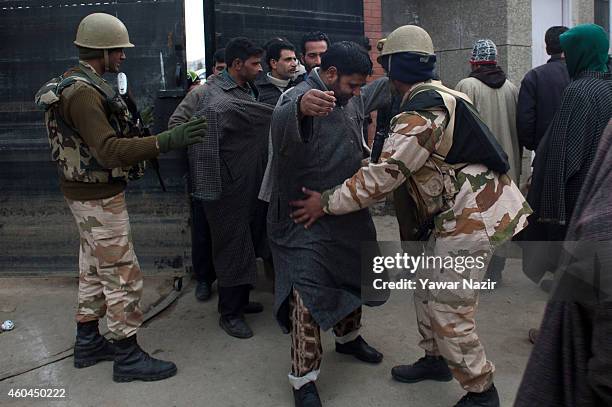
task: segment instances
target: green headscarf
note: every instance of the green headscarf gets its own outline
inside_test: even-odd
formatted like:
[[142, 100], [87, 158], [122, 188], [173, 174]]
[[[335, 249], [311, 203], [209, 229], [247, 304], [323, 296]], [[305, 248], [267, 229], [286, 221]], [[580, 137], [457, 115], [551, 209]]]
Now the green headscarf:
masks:
[[581, 72], [585, 71], [608, 72], [608, 57], [609, 41], [606, 33], [602, 27], [594, 24], [583, 24], [574, 27], [564, 33], [560, 37], [561, 48], [564, 52], [568, 71], [571, 78], [577, 77]]

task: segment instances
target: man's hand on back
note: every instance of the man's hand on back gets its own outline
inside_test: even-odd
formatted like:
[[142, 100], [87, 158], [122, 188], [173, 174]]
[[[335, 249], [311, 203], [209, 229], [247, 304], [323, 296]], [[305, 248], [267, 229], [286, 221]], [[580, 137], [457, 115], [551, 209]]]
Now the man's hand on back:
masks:
[[321, 217], [325, 215], [325, 213], [321, 204], [321, 193], [307, 189], [303, 186], [302, 191], [306, 196], [306, 199], [293, 201], [289, 203], [293, 208], [297, 208], [289, 215], [296, 223], [302, 223], [306, 229], [307, 229]]

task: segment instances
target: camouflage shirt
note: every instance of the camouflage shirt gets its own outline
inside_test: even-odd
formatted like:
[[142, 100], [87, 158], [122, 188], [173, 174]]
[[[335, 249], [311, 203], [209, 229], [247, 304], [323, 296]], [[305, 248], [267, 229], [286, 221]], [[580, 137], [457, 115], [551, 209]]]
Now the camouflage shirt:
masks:
[[445, 131], [448, 123], [448, 113], [441, 109], [402, 113], [392, 118], [390, 134], [384, 145], [379, 163], [370, 163], [340, 185], [322, 193], [322, 204], [327, 214], [341, 215], [369, 206], [405, 183], [416, 204], [419, 221], [424, 223], [428, 218], [433, 217], [435, 228], [434, 233], [438, 238], [457, 236], [479, 232], [494, 245], [507, 240], [525, 227], [531, 210], [518, 188], [507, 175], [499, 175], [480, 164], [448, 165], [436, 151], [440, 146], [453, 138]]

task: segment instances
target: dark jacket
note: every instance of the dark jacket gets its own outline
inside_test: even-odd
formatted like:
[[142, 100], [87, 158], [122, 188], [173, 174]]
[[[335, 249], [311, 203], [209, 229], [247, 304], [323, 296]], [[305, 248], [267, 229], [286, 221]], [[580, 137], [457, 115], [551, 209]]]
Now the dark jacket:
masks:
[[[259, 93], [257, 100], [261, 103], [264, 103], [275, 106], [282, 93], [277, 86], [276, 86], [269, 81], [267, 74], [262, 74], [256, 79], [255, 84]], [[286, 90], [296, 85], [293, 81], [290, 81], [288, 85], [285, 89]]]
[[564, 58], [553, 57], [548, 62], [529, 71], [525, 76], [521, 84], [519, 95], [517, 111], [517, 130], [520, 145], [534, 152], [551, 122], [561, 103], [563, 91], [570, 81]]

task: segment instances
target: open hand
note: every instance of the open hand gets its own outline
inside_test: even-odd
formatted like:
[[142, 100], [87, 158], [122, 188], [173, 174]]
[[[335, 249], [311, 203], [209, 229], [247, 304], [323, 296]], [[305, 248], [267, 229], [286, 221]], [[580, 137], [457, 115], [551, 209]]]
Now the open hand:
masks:
[[200, 117], [202, 118], [193, 119], [174, 128], [164, 131], [156, 136], [160, 152], [165, 153], [174, 150], [183, 148], [196, 143], [202, 142], [207, 130], [206, 118]]
[[326, 116], [334, 110], [336, 99], [333, 91], [322, 91], [315, 89], [311, 89], [304, 94], [301, 99], [299, 108], [302, 115], [307, 116]]
[[297, 209], [291, 213], [290, 217], [294, 220], [295, 223], [304, 223], [304, 226], [307, 230], [316, 220], [325, 215], [325, 213], [321, 204], [321, 193], [307, 189], [303, 186], [302, 191], [307, 197], [303, 200], [291, 201], [290, 205]]

